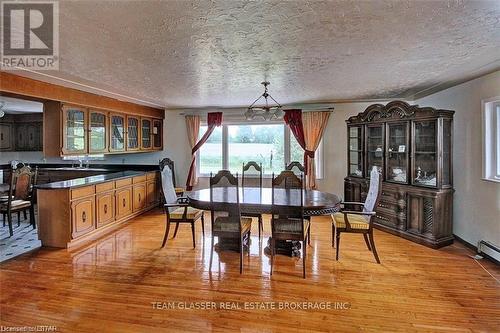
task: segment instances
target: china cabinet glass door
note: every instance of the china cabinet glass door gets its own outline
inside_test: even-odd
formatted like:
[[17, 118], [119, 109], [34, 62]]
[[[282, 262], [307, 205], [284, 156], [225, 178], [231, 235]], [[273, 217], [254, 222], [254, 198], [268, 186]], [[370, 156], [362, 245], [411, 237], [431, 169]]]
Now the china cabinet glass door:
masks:
[[90, 111], [89, 118], [89, 153], [107, 152], [107, 118], [106, 113], [95, 111]]
[[408, 122], [403, 123], [387, 123], [387, 143], [386, 166], [386, 180], [389, 181], [401, 183], [407, 183], [408, 159]]
[[153, 122], [153, 129], [152, 133], [153, 137], [153, 148], [156, 149], [161, 149], [162, 147], [162, 121], [157, 119], [154, 119]]
[[135, 117], [127, 117], [127, 150], [138, 150], [139, 148], [139, 118]]
[[366, 137], [367, 166], [366, 173], [366, 177], [369, 177], [373, 166], [376, 166], [379, 172], [383, 172], [384, 146], [384, 124], [369, 126], [365, 127], [367, 132]]
[[348, 128], [348, 134], [349, 154], [348, 158], [349, 174], [351, 176], [363, 177], [363, 156], [362, 141], [363, 135], [362, 126], [353, 126]]
[[83, 153], [87, 153], [87, 148], [86, 141], [87, 143], [86, 128], [87, 130], [86, 121], [86, 111], [77, 107], [64, 107], [63, 110], [64, 131], [63, 142], [63, 152], [66, 154]]
[[115, 151], [125, 151], [125, 117], [120, 115], [112, 115], [111, 118], [110, 131], [111, 139], [110, 146], [110, 150]]
[[451, 160], [452, 142], [452, 119], [443, 119], [443, 128], [442, 126], [443, 134], [443, 145], [442, 152], [443, 152], [442, 156], [443, 160], [442, 177], [442, 186], [451, 186], [452, 182], [452, 164]]
[[413, 184], [416, 185], [436, 187], [437, 183], [437, 161], [436, 154], [437, 148], [436, 137], [437, 139], [436, 130], [436, 120], [427, 120], [423, 121], [417, 121], [413, 122], [414, 130], [413, 169]]
[[142, 118], [141, 121], [141, 138], [142, 146], [141, 144], [142, 149], [149, 149], [152, 147], [151, 144], [151, 121], [150, 119]]

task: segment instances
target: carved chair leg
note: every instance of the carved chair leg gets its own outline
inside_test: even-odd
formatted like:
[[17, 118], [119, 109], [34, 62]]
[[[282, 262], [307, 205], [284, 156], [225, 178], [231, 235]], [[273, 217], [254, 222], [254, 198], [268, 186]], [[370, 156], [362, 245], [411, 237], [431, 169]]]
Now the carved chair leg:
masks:
[[339, 256], [340, 240], [340, 232], [336, 230], [336, 260], [338, 261]]
[[205, 228], [204, 213], [202, 213], [201, 218], [202, 232], [203, 240], [205, 236]]
[[242, 274], [243, 266], [243, 244], [244, 234], [243, 234], [241, 235], [240, 236], [240, 274]]
[[179, 224], [177, 221], [176, 226], [174, 232], [173, 238], [175, 238], [177, 234], [180, 222]]
[[2, 215], [3, 215], [3, 227], [7, 226], [6, 225], [7, 216], [4, 212]]
[[306, 264], [307, 250], [307, 246], [306, 241], [303, 241], [303, 277], [305, 280], [306, 276]]
[[26, 210], [23, 210], [23, 220], [26, 220], [27, 219], [27, 215]]
[[193, 247], [194, 248], [196, 247], [195, 242], [195, 221], [192, 221], [191, 224], [192, 237]]
[[30, 208], [30, 224], [32, 225], [33, 229], [36, 229], [36, 227], [35, 214], [33, 205], [31, 205]]
[[250, 248], [251, 232], [251, 228], [248, 232], [248, 245], [247, 243], [248, 249], [248, 256], [250, 259]]
[[373, 237], [373, 228], [369, 233], [369, 237], [372, 249], [372, 251], [376, 260], [379, 265], [380, 263], [380, 262], [377, 251], [375, 245]]
[[20, 217], [21, 211], [17, 211], [17, 214], [18, 226], [20, 226]]
[[259, 215], [258, 220], [258, 233], [259, 239], [261, 238], [262, 222], [262, 215]]
[[166, 227], [164, 236], [163, 240], [162, 245], [161, 247], [163, 248], [166, 244], [167, 241], [170, 228], [170, 221], [168, 217], [166, 219]]
[[311, 225], [309, 222], [309, 225], [307, 233], [307, 243], [310, 247], [310, 241], [311, 237], [310, 235]]
[[10, 236], [13, 236], [12, 218], [12, 213], [8, 212], [10, 213], [7, 213], [8, 218], [9, 232]]
[[368, 238], [367, 234], [365, 233], [363, 233], [363, 236], [366, 244], [369, 251], [372, 251]]

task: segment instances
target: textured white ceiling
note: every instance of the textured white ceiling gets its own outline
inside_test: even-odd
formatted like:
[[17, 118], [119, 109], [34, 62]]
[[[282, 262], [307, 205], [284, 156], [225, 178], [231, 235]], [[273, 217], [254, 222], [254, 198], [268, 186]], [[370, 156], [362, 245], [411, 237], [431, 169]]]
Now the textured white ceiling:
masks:
[[234, 1], [60, 1], [60, 71], [50, 75], [170, 107], [247, 106], [263, 91], [260, 82], [266, 79], [271, 81], [270, 92], [282, 104], [309, 102], [403, 97], [411, 98], [414, 94], [468, 78], [500, 67], [500, 1]]

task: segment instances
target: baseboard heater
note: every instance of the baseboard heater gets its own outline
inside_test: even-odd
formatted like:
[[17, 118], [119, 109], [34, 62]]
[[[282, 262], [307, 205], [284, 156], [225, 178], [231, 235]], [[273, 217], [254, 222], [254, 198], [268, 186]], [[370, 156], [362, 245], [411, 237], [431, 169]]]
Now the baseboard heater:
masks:
[[482, 240], [481, 240], [478, 245], [477, 250], [478, 254], [486, 254], [486, 255], [491, 257], [498, 261], [500, 261], [500, 247], [488, 241]]

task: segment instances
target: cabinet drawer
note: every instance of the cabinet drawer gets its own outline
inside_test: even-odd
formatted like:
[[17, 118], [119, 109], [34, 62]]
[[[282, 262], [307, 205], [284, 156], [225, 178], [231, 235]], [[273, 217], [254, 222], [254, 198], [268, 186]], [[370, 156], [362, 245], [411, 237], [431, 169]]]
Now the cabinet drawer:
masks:
[[96, 197], [97, 211], [96, 209], [97, 215], [97, 227], [101, 227], [114, 221], [115, 215], [115, 209], [114, 211], [115, 201], [114, 192], [109, 192], [102, 194], [98, 194]]
[[115, 201], [116, 213], [116, 219], [119, 219], [127, 216], [131, 214], [132, 212], [132, 188], [130, 187], [129, 187], [121, 189], [117, 189], [115, 193], [115, 197], [116, 203]]
[[146, 175], [141, 175], [143, 176], [139, 176], [133, 177], [133, 182], [134, 184], [144, 182], [146, 181], [147, 177]]
[[138, 185], [134, 185], [133, 190], [133, 211], [136, 212], [141, 210], [145, 208], [146, 206], [147, 201], [146, 194], [146, 184], [140, 184]]
[[88, 186], [84, 187], [71, 190], [71, 199], [75, 199], [88, 196], [95, 194], [95, 186]]
[[72, 237], [75, 238], [81, 236], [95, 229], [95, 218], [94, 213], [95, 205], [95, 201], [94, 197], [90, 197], [83, 199], [71, 202]]
[[374, 222], [383, 225], [389, 226], [394, 228], [398, 226], [399, 222], [396, 216], [387, 214], [387, 213], [377, 210], [376, 214], [374, 217]]
[[154, 180], [158, 179], [158, 172], [150, 172], [146, 175], [147, 177], [148, 182], [150, 180]]
[[107, 182], [105, 183], [104, 183], [96, 185], [96, 193], [99, 194], [106, 191], [113, 190], [115, 185], [114, 182]]
[[115, 185], [117, 189], [121, 187], [127, 186], [132, 184], [132, 178], [126, 178], [124, 179], [123, 179], [115, 181]]

